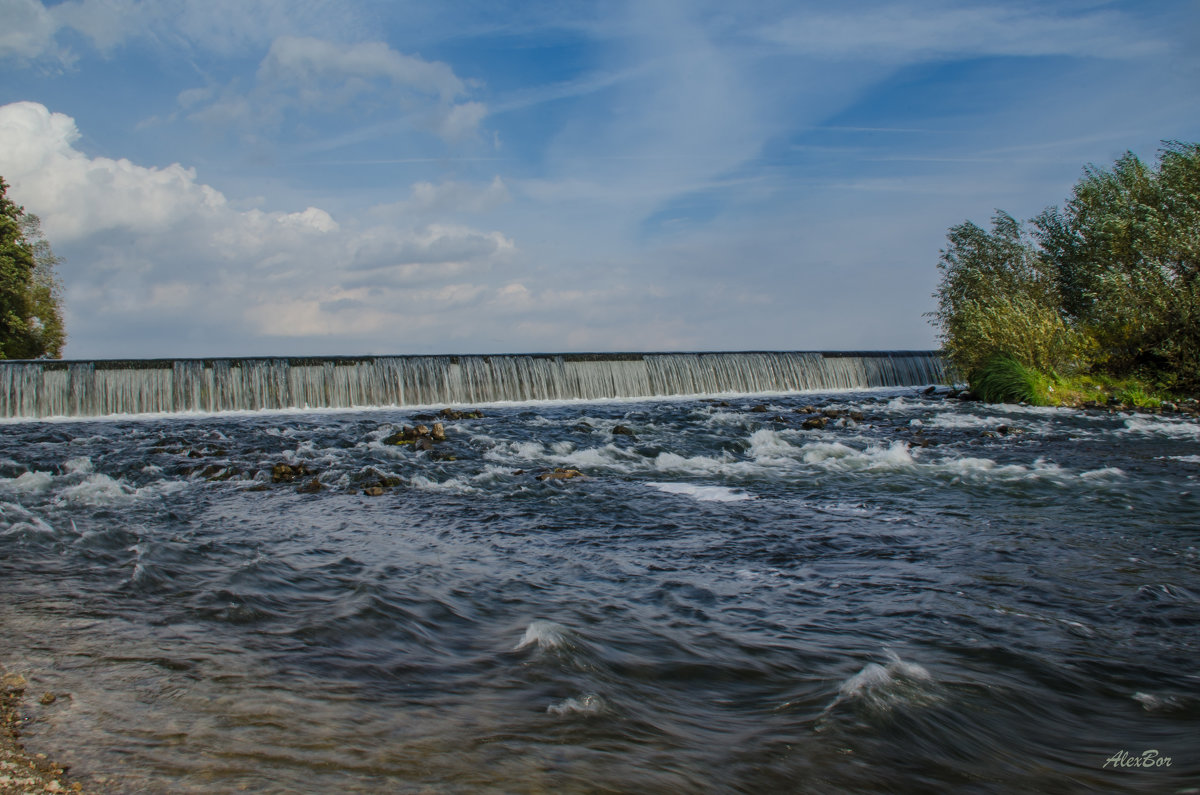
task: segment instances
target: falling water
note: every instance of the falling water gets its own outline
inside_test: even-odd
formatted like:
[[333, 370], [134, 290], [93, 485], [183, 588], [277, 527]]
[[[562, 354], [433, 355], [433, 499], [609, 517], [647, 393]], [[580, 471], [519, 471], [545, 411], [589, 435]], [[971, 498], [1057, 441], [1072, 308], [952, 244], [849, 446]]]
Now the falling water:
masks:
[[905, 386], [939, 382], [944, 379], [943, 362], [936, 352], [879, 352], [855, 353], [761, 352], [757, 353], [581, 354], [311, 358], [0, 362], [0, 416], [12, 418], [303, 408], [339, 408], [539, 400], [621, 398]]

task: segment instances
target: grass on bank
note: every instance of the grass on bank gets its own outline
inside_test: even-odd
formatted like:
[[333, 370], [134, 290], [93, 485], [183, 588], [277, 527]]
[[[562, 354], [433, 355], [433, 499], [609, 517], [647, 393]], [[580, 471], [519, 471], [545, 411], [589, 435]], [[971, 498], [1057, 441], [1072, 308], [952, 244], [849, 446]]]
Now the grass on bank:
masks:
[[1169, 397], [1145, 382], [1132, 377], [1114, 378], [1101, 375], [1078, 374], [1065, 376], [1053, 372], [1044, 373], [1027, 366], [1011, 356], [997, 354], [973, 372], [969, 380], [971, 390], [981, 401], [998, 403], [1024, 403], [1036, 406], [1079, 406], [1090, 403], [1107, 404], [1111, 398], [1123, 405], [1139, 408], [1157, 408]]

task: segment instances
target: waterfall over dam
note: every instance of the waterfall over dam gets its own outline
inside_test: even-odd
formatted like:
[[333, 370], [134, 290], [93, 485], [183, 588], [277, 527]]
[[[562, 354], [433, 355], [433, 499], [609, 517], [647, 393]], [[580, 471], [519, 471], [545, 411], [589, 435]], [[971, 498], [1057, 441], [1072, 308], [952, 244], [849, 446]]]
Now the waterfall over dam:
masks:
[[618, 398], [912, 386], [944, 381], [944, 362], [937, 352], [832, 352], [654, 353], [248, 358], [67, 361], [52, 360], [0, 361], [0, 418], [91, 417], [120, 414], [403, 406], [539, 400]]

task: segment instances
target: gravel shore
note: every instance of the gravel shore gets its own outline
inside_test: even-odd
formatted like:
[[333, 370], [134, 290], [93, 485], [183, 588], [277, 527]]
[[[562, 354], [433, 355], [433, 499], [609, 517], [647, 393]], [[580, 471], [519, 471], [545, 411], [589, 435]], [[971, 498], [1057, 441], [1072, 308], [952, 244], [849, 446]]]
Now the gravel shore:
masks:
[[[70, 780], [64, 767], [46, 759], [43, 754], [28, 754], [20, 742], [20, 729], [22, 724], [21, 705], [27, 683], [24, 677], [17, 673], [8, 673], [0, 669], [0, 795], [20, 795], [50, 793], [83, 793], [81, 785]], [[49, 693], [44, 698], [54, 698]]]

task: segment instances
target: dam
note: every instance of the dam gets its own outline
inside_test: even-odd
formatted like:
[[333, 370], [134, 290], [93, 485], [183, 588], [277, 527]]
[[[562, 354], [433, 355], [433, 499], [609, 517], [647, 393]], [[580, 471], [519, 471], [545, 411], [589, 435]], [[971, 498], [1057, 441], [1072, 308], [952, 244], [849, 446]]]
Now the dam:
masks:
[[943, 357], [932, 351], [894, 351], [890, 352], [769, 352], [542, 354], [106, 360], [83, 361], [33, 360], [0, 362], [0, 418], [91, 417], [129, 414], [405, 406], [515, 401], [661, 397], [703, 394], [778, 392], [924, 385], [945, 380]]

